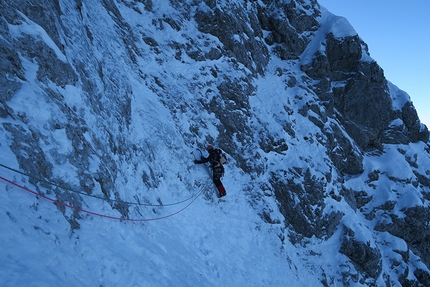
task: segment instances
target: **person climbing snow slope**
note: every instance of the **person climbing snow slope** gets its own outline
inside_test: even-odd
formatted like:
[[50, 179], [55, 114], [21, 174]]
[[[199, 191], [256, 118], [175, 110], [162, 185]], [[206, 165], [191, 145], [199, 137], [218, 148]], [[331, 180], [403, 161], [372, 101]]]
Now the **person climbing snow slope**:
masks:
[[226, 191], [221, 181], [221, 177], [225, 174], [224, 173], [223, 161], [221, 157], [222, 153], [220, 149], [216, 149], [211, 145], [209, 145], [206, 149], [209, 153], [209, 157], [201, 157], [201, 160], [197, 160], [197, 159], [193, 162], [196, 164], [200, 164], [209, 162], [212, 170], [213, 177], [213, 181], [218, 190], [218, 198], [222, 197], [226, 195]]

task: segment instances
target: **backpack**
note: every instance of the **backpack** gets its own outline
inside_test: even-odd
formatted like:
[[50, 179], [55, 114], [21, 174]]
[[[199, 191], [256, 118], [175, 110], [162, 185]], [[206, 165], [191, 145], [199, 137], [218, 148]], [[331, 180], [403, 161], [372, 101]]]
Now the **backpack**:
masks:
[[221, 149], [216, 149], [215, 151], [217, 154], [216, 160], [215, 161], [222, 165], [226, 163], [227, 163], [227, 158], [224, 153], [223, 153]]

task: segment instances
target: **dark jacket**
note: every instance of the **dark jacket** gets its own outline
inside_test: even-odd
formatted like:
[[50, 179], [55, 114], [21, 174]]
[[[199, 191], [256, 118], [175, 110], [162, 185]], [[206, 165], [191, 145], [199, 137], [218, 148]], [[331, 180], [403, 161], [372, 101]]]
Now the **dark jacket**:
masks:
[[209, 162], [212, 168], [219, 166], [220, 166], [220, 163], [218, 161], [218, 153], [216, 149], [211, 149], [208, 157], [201, 157], [201, 160], [196, 160], [195, 162], [198, 164], [205, 163]]

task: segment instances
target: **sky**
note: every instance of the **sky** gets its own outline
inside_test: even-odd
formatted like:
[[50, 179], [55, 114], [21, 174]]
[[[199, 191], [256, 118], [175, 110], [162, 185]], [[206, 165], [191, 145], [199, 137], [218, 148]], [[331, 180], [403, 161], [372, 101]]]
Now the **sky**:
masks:
[[401, 89], [408, 93], [418, 113], [420, 120], [430, 128], [430, 114], [428, 110], [430, 106], [430, 55], [429, 51], [430, 41], [430, 34], [427, 29], [430, 25], [430, 0], [415, 0], [407, 2], [402, 0], [353, 0], [317, 0], [320, 4], [334, 14], [347, 18], [364, 42], [368, 44], [370, 53], [373, 59], [377, 61], [384, 71], [386, 78]]

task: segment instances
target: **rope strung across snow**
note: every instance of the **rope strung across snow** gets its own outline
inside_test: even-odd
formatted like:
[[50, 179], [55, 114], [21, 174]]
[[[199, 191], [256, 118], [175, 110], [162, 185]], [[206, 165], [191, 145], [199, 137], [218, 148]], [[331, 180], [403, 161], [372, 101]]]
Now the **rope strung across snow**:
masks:
[[10, 184], [26, 191], [39, 197], [43, 198], [52, 202], [77, 211], [82, 212], [96, 216], [110, 219], [124, 221], [143, 222], [160, 220], [168, 218], [178, 214], [183, 211], [187, 208], [200, 196], [204, 189], [204, 187], [198, 192], [193, 200], [181, 209], [175, 212], [168, 215], [155, 218], [147, 219], [132, 219], [120, 217], [116, 217], [102, 214], [79, 208], [49, 197], [43, 194], [39, 193], [19, 184], [0, 176], [0, 179]]
[[[9, 170], [39, 181], [62, 189], [65, 190], [85, 196], [103, 200], [107, 200], [107, 198], [95, 195], [88, 194], [80, 191], [78, 191], [58, 185], [54, 183], [50, 182], [44, 180], [33, 176], [22, 172], [13, 168], [7, 166], [0, 163], [0, 167], [2, 167]], [[198, 193], [198, 192], [183, 200], [174, 203], [160, 204], [147, 204], [135, 202], [130, 202], [113, 199], [109, 199], [109, 201], [122, 203], [123, 204], [135, 205], [142, 206], [157, 207], [168, 206], [177, 205], [188, 201], [194, 198]]]

